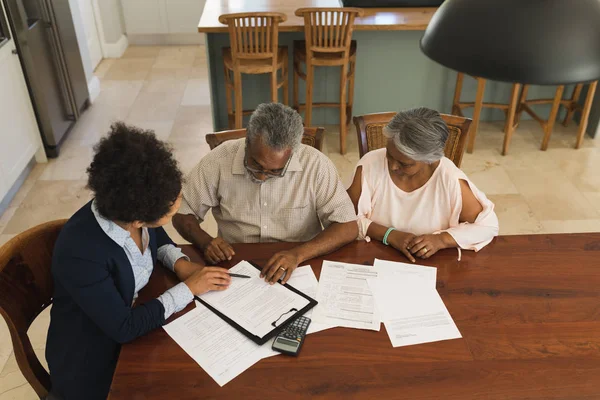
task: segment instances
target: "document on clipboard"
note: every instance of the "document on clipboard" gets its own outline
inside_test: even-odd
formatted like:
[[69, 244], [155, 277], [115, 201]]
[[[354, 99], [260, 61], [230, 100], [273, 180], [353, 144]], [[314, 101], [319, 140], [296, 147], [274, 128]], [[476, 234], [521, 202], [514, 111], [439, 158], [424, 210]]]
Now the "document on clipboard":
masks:
[[283, 285], [279, 283], [272, 285], [260, 277], [260, 269], [246, 261], [242, 261], [228, 271], [232, 273], [247, 275], [251, 277], [250, 279], [232, 279], [230, 287], [226, 290], [205, 293], [197, 298], [204, 305], [224, 320], [258, 344], [262, 344], [276, 335], [287, 322], [303, 314], [317, 304], [315, 300], [300, 292], [289, 285]]

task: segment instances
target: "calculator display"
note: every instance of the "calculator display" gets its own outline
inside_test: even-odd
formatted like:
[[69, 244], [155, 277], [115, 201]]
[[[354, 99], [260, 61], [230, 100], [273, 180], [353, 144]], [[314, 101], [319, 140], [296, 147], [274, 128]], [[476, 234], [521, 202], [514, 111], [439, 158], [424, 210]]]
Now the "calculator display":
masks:
[[278, 338], [276, 341], [281, 348], [286, 349], [287, 347], [287, 350], [294, 351], [298, 348], [299, 344], [298, 342], [290, 340], [288, 340], [284, 338]]

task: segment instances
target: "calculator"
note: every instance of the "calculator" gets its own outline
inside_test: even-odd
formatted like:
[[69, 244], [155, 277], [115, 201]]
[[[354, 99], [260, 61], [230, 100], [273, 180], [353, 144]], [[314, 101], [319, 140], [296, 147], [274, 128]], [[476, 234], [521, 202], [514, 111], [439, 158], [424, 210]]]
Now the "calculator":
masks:
[[304, 340], [309, 324], [310, 326], [311, 319], [303, 316], [301, 316], [292, 322], [282, 331], [276, 336], [271, 349], [288, 355], [297, 356], [297, 355]]

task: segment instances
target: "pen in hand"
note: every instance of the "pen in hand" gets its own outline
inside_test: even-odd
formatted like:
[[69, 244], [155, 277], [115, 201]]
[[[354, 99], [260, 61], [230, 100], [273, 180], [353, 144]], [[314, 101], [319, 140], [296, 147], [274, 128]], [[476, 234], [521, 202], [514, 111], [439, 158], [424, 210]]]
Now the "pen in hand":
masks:
[[228, 274], [232, 277], [243, 278], [251, 278], [250, 276], [246, 275], [239, 274], [233, 273]]

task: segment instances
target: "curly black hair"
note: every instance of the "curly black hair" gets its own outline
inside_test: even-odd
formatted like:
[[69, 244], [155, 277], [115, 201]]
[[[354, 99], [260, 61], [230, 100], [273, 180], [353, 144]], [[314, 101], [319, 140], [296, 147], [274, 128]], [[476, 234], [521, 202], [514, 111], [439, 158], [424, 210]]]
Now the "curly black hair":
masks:
[[100, 214], [109, 220], [126, 222], [141, 221], [147, 223], [155, 222], [168, 214], [173, 204], [177, 199], [182, 189], [182, 174], [168, 145], [157, 139], [153, 131], [141, 129], [118, 122], [112, 125], [108, 136], [102, 139], [94, 148], [95, 156], [87, 170], [88, 176], [88, 188], [94, 192], [96, 206]]

